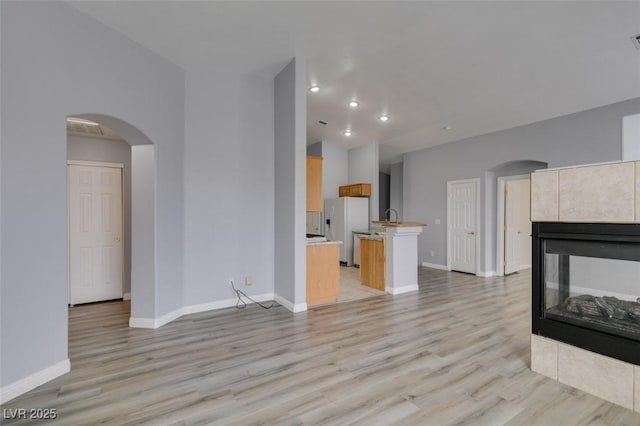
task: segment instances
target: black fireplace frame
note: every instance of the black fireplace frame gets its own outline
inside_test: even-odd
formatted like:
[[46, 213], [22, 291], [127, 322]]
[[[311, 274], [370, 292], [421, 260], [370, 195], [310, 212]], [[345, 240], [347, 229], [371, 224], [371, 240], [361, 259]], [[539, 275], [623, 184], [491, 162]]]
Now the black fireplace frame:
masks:
[[[590, 328], [559, 321], [545, 317], [544, 305], [545, 289], [543, 263], [544, 259], [543, 246], [544, 239], [614, 242], [637, 243], [640, 251], [640, 224], [564, 223], [534, 222], [532, 226], [532, 333], [538, 335], [549, 338], [640, 366], [640, 340], [625, 337]], [[562, 261], [560, 267], [562, 269]]]

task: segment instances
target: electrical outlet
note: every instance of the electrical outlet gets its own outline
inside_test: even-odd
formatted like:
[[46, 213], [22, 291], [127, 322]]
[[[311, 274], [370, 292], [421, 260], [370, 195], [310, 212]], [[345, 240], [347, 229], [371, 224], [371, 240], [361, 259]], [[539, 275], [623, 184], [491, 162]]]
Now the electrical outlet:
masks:
[[431, 250], [430, 253], [430, 257], [434, 257], [434, 255], [435, 255], [433, 250]]
[[232, 277], [230, 278], [229, 278], [228, 282], [230, 286], [233, 286], [234, 284], [234, 278]]
[[253, 277], [251, 276], [246, 276], [245, 279], [245, 285], [247, 286], [251, 286], [253, 283]]

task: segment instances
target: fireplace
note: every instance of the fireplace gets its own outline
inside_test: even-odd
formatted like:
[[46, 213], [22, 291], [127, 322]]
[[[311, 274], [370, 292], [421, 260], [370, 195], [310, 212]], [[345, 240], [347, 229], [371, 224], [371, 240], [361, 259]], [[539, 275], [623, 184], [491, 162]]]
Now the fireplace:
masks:
[[532, 282], [533, 286], [532, 333], [546, 337], [640, 366], [640, 224], [551, 223], [547, 222], [535, 222], [532, 227], [533, 261]]

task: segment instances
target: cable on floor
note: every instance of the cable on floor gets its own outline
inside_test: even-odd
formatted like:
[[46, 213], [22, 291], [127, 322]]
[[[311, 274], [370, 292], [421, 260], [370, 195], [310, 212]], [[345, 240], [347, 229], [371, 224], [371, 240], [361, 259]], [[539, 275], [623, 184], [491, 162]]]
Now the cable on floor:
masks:
[[259, 302], [253, 299], [249, 296], [243, 292], [235, 288], [233, 282], [231, 282], [231, 286], [233, 290], [236, 294], [238, 299], [237, 299], [235, 307], [238, 309], [242, 309], [246, 308], [247, 304], [242, 298], [242, 295], [254, 303], [265, 309], [270, 309], [275, 305], [272, 302], [268, 307]]

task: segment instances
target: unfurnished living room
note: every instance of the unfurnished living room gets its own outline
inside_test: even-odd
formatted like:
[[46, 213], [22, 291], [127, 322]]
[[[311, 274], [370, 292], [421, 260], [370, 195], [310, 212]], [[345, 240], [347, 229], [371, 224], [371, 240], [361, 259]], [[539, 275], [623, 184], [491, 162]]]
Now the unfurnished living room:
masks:
[[324, 425], [373, 424], [426, 425], [640, 425], [640, 1], [32, 1], [0, 0], [0, 424], [121, 425], [269, 424]]

